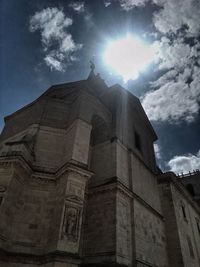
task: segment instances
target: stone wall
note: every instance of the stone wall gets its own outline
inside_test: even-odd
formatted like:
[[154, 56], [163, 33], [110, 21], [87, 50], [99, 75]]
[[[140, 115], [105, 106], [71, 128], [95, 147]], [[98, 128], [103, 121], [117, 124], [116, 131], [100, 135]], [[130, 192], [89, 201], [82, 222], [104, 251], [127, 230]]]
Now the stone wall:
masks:
[[119, 141], [118, 140], [115, 144], [116, 154], [116, 175], [121, 182], [127, 187], [129, 188], [131, 187], [130, 180], [130, 172], [129, 174], [130, 169], [129, 152], [127, 148]]
[[36, 266], [45, 267], [77, 267], [80, 265], [67, 263], [59, 262], [54, 262], [41, 264], [43, 263], [39, 262], [38, 263], [38, 264], [25, 263], [13, 262], [0, 261], [0, 266], [5, 267], [38, 267]]
[[88, 194], [87, 201], [84, 227], [83, 244], [83, 254], [85, 258], [85, 263], [98, 263], [105, 262], [109, 263], [114, 262], [116, 250], [116, 193], [114, 189], [104, 188], [99, 187], [95, 189], [90, 189]]
[[144, 266], [150, 266], [167, 267], [168, 265], [166, 242], [164, 222], [163, 218], [158, 214], [154, 213], [151, 209], [144, 206], [139, 201], [135, 200], [134, 203], [134, 219], [135, 235], [136, 257], [137, 261], [141, 263], [137, 265], [140, 266], [143, 262]]
[[[45, 182], [38, 177], [32, 178], [31, 172], [25, 172], [21, 166], [14, 164], [12, 178], [3, 201], [1, 208], [1, 218], [0, 227], [1, 235], [5, 238], [1, 240], [1, 244], [4, 249], [6, 248], [10, 251], [41, 254], [39, 253], [46, 253], [50, 250], [56, 247], [56, 236], [57, 238], [60, 224], [57, 220], [59, 219], [59, 214], [61, 214], [61, 202], [63, 198], [63, 193], [59, 192], [59, 187], [57, 191], [54, 181], [47, 181]], [[51, 225], [54, 224], [54, 231], [52, 232]], [[59, 200], [56, 196], [56, 192], [59, 196]], [[56, 210], [56, 216], [54, 215]]]
[[199, 255], [200, 247], [200, 233], [197, 224], [197, 220], [199, 221], [200, 216], [199, 209], [196, 203], [192, 199], [190, 195], [180, 182], [176, 180], [176, 176], [171, 173], [166, 173], [159, 179], [163, 213], [165, 220], [166, 234], [168, 251], [169, 259], [170, 266], [177, 267], [186, 266], [196, 267], [200, 265], [200, 259]]
[[188, 190], [193, 197], [195, 201], [196, 200], [200, 207], [200, 172], [198, 169], [197, 171], [181, 176], [180, 175], [180, 180]]
[[105, 181], [107, 179], [116, 176], [116, 161], [115, 159], [116, 155], [115, 148], [115, 144], [110, 142], [111, 141], [107, 141], [100, 144], [91, 147], [90, 152], [90, 160], [89, 167], [94, 173], [94, 175], [91, 180], [90, 183], [101, 183]]
[[131, 202], [132, 204], [132, 198], [131, 198], [124, 192], [119, 190], [117, 191], [116, 206], [116, 223], [117, 221], [116, 228], [116, 235], [117, 257], [117, 263], [119, 264], [123, 264], [127, 266], [132, 264], [134, 259], [132, 241], [133, 243], [133, 232], [132, 207]]
[[182, 256], [181, 247], [180, 245], [178, 232], [177, 225], [175, 217], [176, 217], [171, 193], [170, 184], [166, 183], [165, 185], [164, 183], [160, 186], [161, 192], [160, 190], [161, 197], [161, 201], [163, 213], [165, 220], [166, 237], [168, 254], [169, 266], [178, 267], [182, 267], [184, 266]]
[[183, 258], [184, 266], [198, 267], [200, 264], [200, 232], [198, 231], [196, 219], [200, 220], [200, 215], [190, 203], [187, 199], [177, 188], [174, 184], [171, 184], [171, 191], [174, 205], [179, 236], [181, 249]]
[[154, 209], [160, 213], [162, 213], [161, 210], [159, 193], [156, 176], [145, 166], [144, 165], [140, 159], [138, 159], [133, 153], [130, 155], [131, 159], [131, 163], [132, 183], [133, 192], [143, 199], [149, 205]]
[[[65, 152], [68, 142], [70, 145], [70, 141], [74, 141], [69, 138], [67, 139], [68, 135], [68, 131], [42, 126], [39, 129], [37, 136], [37, 139], [35, 147], [35, 165], [42, 166], [48, 168], [57, 168], [63, 164], [63, 159], [65, 156]], [[70, 152], [72, 150], [72, 146], [67, 148]], [[72, 152], [70, 156], [72, 157]]]
[[101, 79], [101, 85], [90, 80], [64, 85], [52, 87], [36, 101], [6, 118], [6, 125], [1, 137], [0, 158], [0, 245], [1, 265], [5, 267], [34, 267], [38, 266], [53, 267], [101, 266], [174, 267], [198, 267], [200, 263], [200, 234], [196, 223], [200, 221], [199, 210], [192, 201], [191, 196], [172, 179], [163, 175], [157, 184], [156, 166], [153, 145], [157, 137], [138, 99], [119, 86], [107, 87]]
[[[115, 114], [116, 118], [116, 132], [115, 134], [123, 145], [128, 149], [130, 149], [153, 171], [155, 171], [156, 167], [155, 157], [153, 147], [153, 143], [157, 138], [155, 133], [138, 99], [133, 95], [131, 93], [124, 90], [120, 90], [120, 100], [116, 101], [116, 109]], [[141, 151], [136, 147], [135, 132], [139, 135], [140, 143]], [[116, 90], [118, 89], [116, 85]]]
[[57, 129], [48, 127], [41, 127], [38, 133], [35, 151], [36, 156], [36, 160], [35, 164], [41, 166], [52, 168], [57, 168], [61, 166], [65, 163], [71, 160], [74, 160], [83, 164], [87, 165], [88, 161], [89, 146], [91, 126], [85, 122], [78, 119], [73, 122], [66, 130]]
[[[48, 254], [57, 251], [70, 254], [79, 255], [81, 231], [82, 231], [82, 215], [84, 207], [85, 184], [90, 173], [76, 167], [68, 166], [57, 174], [53, 175], [43, 173], [33, 172], [26, 163], [20, 160], [17, 162], [15, 158], [15, 161], [8, 162], [9, 166], [6, 172], [5, 163], [2, 166], [3, 171], [0, 172], [3, 176], [0, 179], [1, 183], [0, 186], [1, 190], [4, 188], [5, 192], [1, 191], [2, 198], [0, 209], [1, 213], [0, 228], [0, 248], [16, 255], [12, 258], [14, 263], [18, 254], [27, 254], [25, 258], [29, 257], [34, 262], [38, 262], [36, 265], [44, 261]], [[42, 259], [32, 259], [30, 255], [38, 255]], [[25, 261], [21, 255], [21, 262]], [[4, 179], [8, 184], [3, 183]], [[65, 260], [67, 263], [68, 256]]]

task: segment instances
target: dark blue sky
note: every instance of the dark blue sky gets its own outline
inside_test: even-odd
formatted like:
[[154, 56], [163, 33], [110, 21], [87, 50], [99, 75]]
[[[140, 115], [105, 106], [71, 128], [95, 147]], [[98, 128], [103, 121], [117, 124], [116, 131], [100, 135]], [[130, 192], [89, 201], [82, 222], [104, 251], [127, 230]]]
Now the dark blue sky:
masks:
[[[199, 114], [200, 92], [200, 83], [198, 79], [200, 72], [200, 46], [199, 42], [200, 30], [196, 25], [200, 25], [197, 12], [200, 8], [198, 1], [194, 0], [186, 15], [184, 4], [187, 0], [182, 0], [183, 8], [179, 11], [178, 4], [179, 0], [175, 3], [171, 0], [173, 8], [166, 2], [159, 0], [126, 1], [122, 0], [105, 1], [101, 0], [70, 1], [38, 0], [31, 1], [25, 0], [1, 0], [0, 17], [1, 21], [0, 25], [0, 56], [1, 60], [0, 71], [1, 86], [0, 91], [0, 129], [4, 126], [3, 118], [34, 100], [52, 85], [70, 81], [86, 79], [89, 71], [89, 60], [94, 57], [96, 69], [109, 85], [116, 83], [120, 83], [140, 98], [147, 113], [158, 135], [159, 163], [164, 169], [171, 169], [178, 172], [200, 168], [200, 118]], [[110, 70], [104, 63], [102, 55], [108, 39], [124, 37], [127, 33], [135, 34], [149, 43], [157, 43], [160, 50], [159, 62], [149, 67], [140, 75], [138, 79], [124, 84], [122, 78], [116, 75], [110, 75]], [[60, 36], [56, 36], [56, 29], [49, 38], [46, 31], [49, 24], [44, 20], [44, 16], [50, 16], [48, 23], [51, 19], [60, 18]], [[62, 48], [63, 39], [69, 37], [74, 41], [71, 49], [66, 46]], [[63, 26], [67, 18], [71, 20], [70, 25], [66, 27]], [[47, 57], [51, 57], [55, 61], [48, 64]], [[54, 62], [61, 64], [57, 70]], [[193, 18], [195, 24], [190, 24]], [[191, 17], [187, 14], [191, 11]]]

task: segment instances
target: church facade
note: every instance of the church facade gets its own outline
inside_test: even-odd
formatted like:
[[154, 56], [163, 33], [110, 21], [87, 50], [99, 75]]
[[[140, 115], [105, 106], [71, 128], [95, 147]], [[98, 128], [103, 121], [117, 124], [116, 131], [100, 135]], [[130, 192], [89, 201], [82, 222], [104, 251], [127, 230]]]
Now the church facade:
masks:
[[157, 137], [137, 97], [118, 85], [108, 87], [100, 77], [92, 71], [87, 80], [52, 86], [38, 99], [9, 116], [5, 118], [5, 126], [2, 132], [0, 143], [0, 267], [37, 267], [119, 266], [148, 267], [200, 267], [200, 208], [193, 196], [186, 188], [182, 180], [173, 173], [162, 173], [156, 166], [153, 144]]

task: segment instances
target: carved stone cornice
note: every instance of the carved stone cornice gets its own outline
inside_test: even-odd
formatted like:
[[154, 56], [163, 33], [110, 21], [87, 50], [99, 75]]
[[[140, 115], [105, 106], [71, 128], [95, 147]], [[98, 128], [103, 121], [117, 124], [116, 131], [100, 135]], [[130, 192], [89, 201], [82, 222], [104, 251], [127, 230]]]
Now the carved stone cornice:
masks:
[[72, 202], [78, 204], [82, 206], [84, 202], [84, 199], [81, 198], [77, 196], [73, 195], [68, 195], [65, 197], [65, 201]]
[[32, 178], [42, 182], [43, 183], [54, 183], [64, 175], [68, 173], [72, 172], [80, 174], [82, 178], [84, 178], [86, 182], [93, 174], [93, 172], [89, 171], [85, 165], [84, 166], [80, 164], [77, 162], [73, 161], [65, 163], [64, 165], [58, 168], [54, 171], [48, 171], [48, 169], [39, 169], [36, 167], [34, 167], [21, 156], [19, 154], [18, 156], [0, 157], [0, 166], [3, 166], [10, 167], [13, 165], [17, 166], [17, 165], [24, 169], [30, 175], [28, 176]]
[[59, 262], [75, 264], [80, 264], [81, 260], [78, 254], [74, 254], [72, 253], [55, 251], [43, 254], [44, 255], [40, 255], [25, 253], [20, 253], [12, 252], [1, 249], [0, 250], [0, 262], [10, 262], [24, 264], [43, 264], [53, 262]]

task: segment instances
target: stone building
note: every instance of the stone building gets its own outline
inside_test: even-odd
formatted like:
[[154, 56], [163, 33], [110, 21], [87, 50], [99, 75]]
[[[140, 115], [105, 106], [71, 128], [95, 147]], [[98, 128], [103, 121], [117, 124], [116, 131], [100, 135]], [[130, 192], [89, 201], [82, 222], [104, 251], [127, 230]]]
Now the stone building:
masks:
[[200, 205], [200, 170], [193, 170], [195, 171], [184, 174], [178, 176], [181, 178], [181, 181], [185, 187], [186, 187], [193, 197], [198, 204]]
[[140, 103], [139, 99], [119, 85], [108, 87], [99, 75], [95, 75], [92, 70], [87, 80], [52, 86], [35, 101], [5, 118], [5, 126], [1, 135], [0, 148], [0, 267], [67, 267], [90, 266], [185, 267], [200, 267], [200, 209], [193, 197], [174, 173], [161, 173], [156, 166], [153, 144], [157, 137]]

